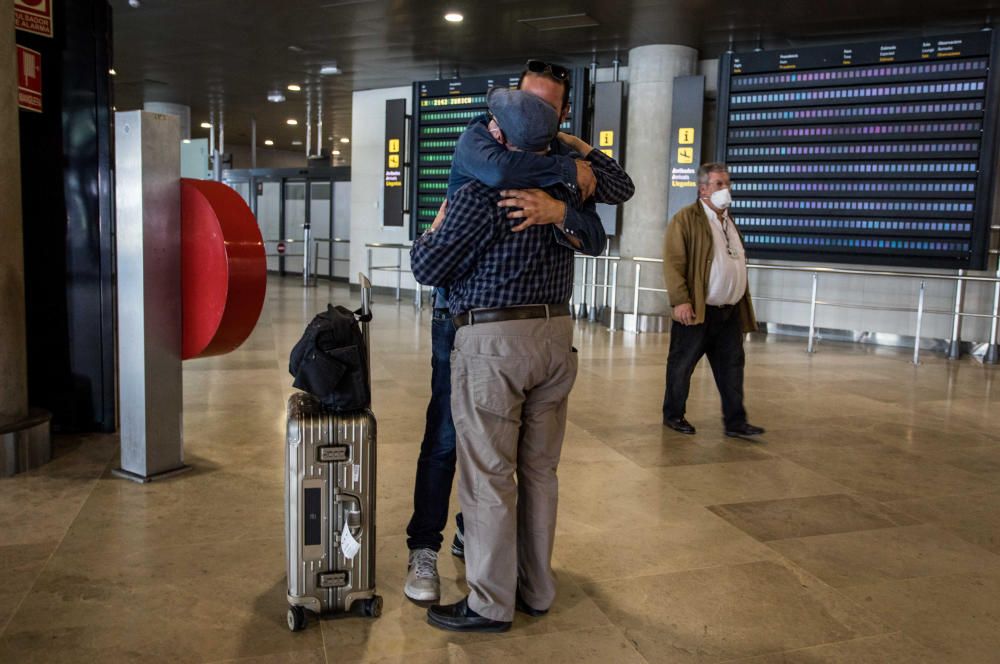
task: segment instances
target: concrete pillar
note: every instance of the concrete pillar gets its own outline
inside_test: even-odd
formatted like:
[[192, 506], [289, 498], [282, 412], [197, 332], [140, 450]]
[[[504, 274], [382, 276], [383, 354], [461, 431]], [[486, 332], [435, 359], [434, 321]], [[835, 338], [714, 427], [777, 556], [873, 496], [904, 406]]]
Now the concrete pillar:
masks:
[[[623, 225], [619, 241], [620, 256], [618, 309], [627, 313], [632, 311], [632, 290], [635, 263], [629, 259], [637, 256], [662, 258], [662, 247], [667, 223], [668, 159], [671, 142], [671, 115], [674, 77], [695, 74], [698, 62], [698, 50], [680, 45], [646, 45], [629, 50], [628, 114], [627, 118], [626, 167], [636, 186], [635, 196], [624, 205]], [[666, 297], [657, 293], [642, 293], [639, 304], [640, 314], [665, 315], [669, 309]], [[662, 270], [658, 264], [644, 264], [641, 282], [643, 286], [662, 287]]]
[[180, 124], [180, 139], [191, 139], [191, 112], [190, 107], [186, 105], [167, 102], [158, 102], [148, 101], [144, 102], [143, 109], [148, 112], [178, 116]]
[[0, 68], [0, 145], [4, 146], [3, 160], [0, 164], [0, 241], [3, 247], [0, 251], [0, 430], [28, 416], [24, 280], [19, 143], [19, 113], [17, 105], [17, 76], [15, 40], [13, 25], [13, 0], [0, 0]]

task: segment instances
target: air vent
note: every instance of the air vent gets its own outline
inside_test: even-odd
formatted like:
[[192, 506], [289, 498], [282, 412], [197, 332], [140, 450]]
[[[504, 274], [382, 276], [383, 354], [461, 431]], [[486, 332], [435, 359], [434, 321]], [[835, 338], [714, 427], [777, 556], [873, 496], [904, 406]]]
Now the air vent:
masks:
[[372, 2], [372, 0], [335, 0], [326, 2], [320, 5], [320, 8], [325, 9], [329, 9], [352, 5], [365, 4]]
[[520, 19], [519, 22], [534, 28], [539, 31], [548, 31], [581, 28], [598, 26], [601, 23], [584, 13], [580, 13], [529, 19]]

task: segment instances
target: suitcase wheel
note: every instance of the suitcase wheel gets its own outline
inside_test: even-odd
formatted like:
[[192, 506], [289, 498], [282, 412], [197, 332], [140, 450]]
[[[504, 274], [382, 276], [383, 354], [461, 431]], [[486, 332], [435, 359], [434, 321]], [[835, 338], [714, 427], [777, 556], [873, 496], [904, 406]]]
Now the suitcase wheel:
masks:
[[299, 606], [290, 606], [287, 613], [287, 623], [290, 630], [294, 632], [302, 630], [306, 625], [306, 617], [305, 610]]
[[382, 614], [383, 600], [381, 596], [375, 595], [375, 596], [365, 601], [363, 606], [364, 616], [376, 618]]

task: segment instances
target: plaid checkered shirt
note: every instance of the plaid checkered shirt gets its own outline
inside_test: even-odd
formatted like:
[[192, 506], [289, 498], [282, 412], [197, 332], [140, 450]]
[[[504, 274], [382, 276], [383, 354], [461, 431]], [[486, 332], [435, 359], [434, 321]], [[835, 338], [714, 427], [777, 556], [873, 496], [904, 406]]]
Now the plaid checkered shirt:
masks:
[[[439, 229], [422, 235], [411, 248], [411, 270], [417, 281], [425, 285], [446, 286], [449, 290], [449, 310], [454, 316], [477, 308], [495, 308], [529, 304], [562, 304], [569, 301], [573, 285], [574, 250], [558, 228], [552, 225], [536, 225], [519, 232], [510, 231], [520, 220], [507, 218], [508, 208], [498, 207], [500, 191], [474, 180], [460, 188], [449, 203], [446, 217]], [[547, 193], [570, 206], [576, 203], [579, 196], [559, 186], [544, 189]], [[598, 225], [599, 238], [593, 238], [602, 249], [606, 239], [602, 228]], [[584, 207], [595, 205], [589, 199]]]

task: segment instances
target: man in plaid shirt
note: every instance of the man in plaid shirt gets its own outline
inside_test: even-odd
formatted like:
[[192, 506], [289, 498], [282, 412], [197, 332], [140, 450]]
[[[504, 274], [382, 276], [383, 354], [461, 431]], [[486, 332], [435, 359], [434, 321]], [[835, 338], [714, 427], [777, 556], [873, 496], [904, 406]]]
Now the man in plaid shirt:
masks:
[[[509, 150], [490, 131], [499, 131], [486, 112], [472, 120], [457, 142], [448, 180], [448, 200], [467, 183], [477, 180], [492, 188], [503, 190], [501, 205], [511, 205], [509, 216], [527, 225], [559, 223], [583, 242], [583, 252], [594, 253], [601, 250], [597, 240], [602, 224], [594, 206], [577, 208], [549, 195], [543, 188], [558, 187], [579, 195], [581, 200], [593, 199], [598, 203], [616, 205], [630, 199], [634, 192], [633, 182], [614, 161], [579, 138], [560, 132], [544, 154]], [[448, 518], [450, 497], [456, 469], [456, 433], [451, 414], [450, 359], [456, 333], [445, 289], [436, 288], [431, 316], [431, 391], [416, 469], [412, 515], [406, 528], [408, 555], [404, 595], [416, 601], [439, 601], [440, 581], [436, 565]], [[542, 98], [559, 113], [563, 124], [570, 113], [570, 70], [556, 64], [529, 59], [516, 87]], [[450, 550], [453, 555], [464, 558], [463, 520], [460, 512], [455, 515], [456, 529]], [[435, 221], [436, 228], [446, 212], [444, 204]]]
[[[532, 224], [507, 217], [509, 208], [501, 205], [502, 193], [480, 182], [470, 182], [454, 193], [442, 225], [421, 237], [411, 250], [411, 270], [420, 283], [449, 288], [449, 309], [458, 328], [451, 362], [452, 412], [458, 436], [459, 500], [464, 514], [466, 575], [471, 594], [453, 605], [433, 605], [428, 611], [428, 622], [441, 628], [464, 631], [507, 631], [516, 609], [534, 616], [546, 613], [556, 594], [551, 562], [558, 492], [556, 473], [565, 429], [568, 396], [576, 376], [578, 355], [572, 345], [573, 326], [568, 304], [572, 289], [574, 249], [597, 256], [606, 242], [602, 229], [577, 234], [563, 224]], [[491, 134], [508, 148], [536, 152], [545, 151], [558, 129], [558, 115], [550, 105], [525, 91], [497, 90], [490, 92]], [[578, 193], [557, 186], [544, 191], [567, 206], [581, 207]], [[610, 168], [621, 168], [609, 158]]]

